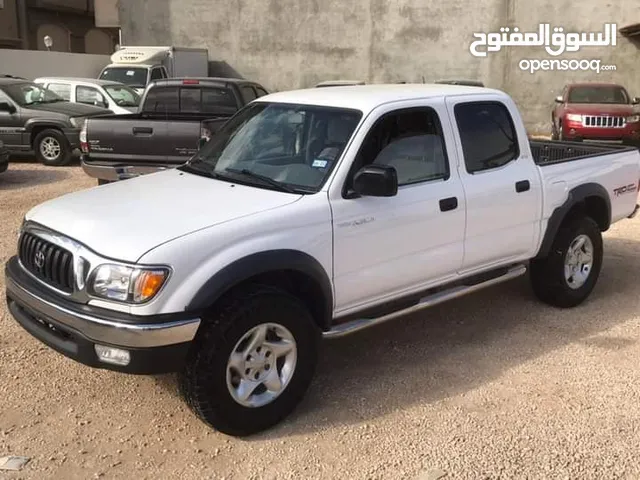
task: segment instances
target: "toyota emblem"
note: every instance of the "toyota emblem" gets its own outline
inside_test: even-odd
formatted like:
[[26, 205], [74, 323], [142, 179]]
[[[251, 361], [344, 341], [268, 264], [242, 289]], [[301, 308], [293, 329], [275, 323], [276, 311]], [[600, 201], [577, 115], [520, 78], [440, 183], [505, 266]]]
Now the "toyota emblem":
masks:
[[35, 253], [34, 260], [35, 265], [39, 268], [42, 268], [45, 262], [45, 257], [44, 253], [41, 250]]

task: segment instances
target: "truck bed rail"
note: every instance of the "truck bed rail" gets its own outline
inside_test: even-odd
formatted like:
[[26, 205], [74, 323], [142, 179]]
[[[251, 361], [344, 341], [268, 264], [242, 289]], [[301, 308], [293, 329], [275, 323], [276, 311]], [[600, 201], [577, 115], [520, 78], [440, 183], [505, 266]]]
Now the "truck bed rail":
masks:
[[587, 144], [575, 142], [547, 141], [541, 140], [530, 140], [530, 146], [535, 163], [541, 166], [549, 165], [601, 155], [636, 149], [636, 147], [616, 144]]

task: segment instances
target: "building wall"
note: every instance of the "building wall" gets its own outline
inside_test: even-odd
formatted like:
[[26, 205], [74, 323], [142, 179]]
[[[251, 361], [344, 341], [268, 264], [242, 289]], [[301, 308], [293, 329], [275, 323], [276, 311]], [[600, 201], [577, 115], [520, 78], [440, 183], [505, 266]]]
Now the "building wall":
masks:
[[44, 76], [61, 76], [97, 78], [101, 71], [110, 61], [110, 55], [96, 55], [49, 51], [22, 50], [0, 49], [0, 66], [11, 65], [10, 69], [0, 67], [0, 73], [8, 73], [32, 80]]
[[166, 45], [208, 47], [211, 60], [227, 64], [245, 77], [256, 79], [272, 90], [280, 90], [311, 86], [319, 81], [336, 78], [362, 79], [368, 82], [431, 81], [442, 78], [478, 78], [490, 86], [505, 90], [516, 99], [531, 133], [549, 133], [548, 121], [553, 98], [560, 92], [565, 82], [581, 79], [614, 80], [627, 85], [633, 95], [640, 95], [638, 76], [640, 54], [638, 48], [619, 35], [617, 47], [598, 47], [579, 52], [578, 58], [601, 58], [603, 64], [617, 64], [617, 72], [594, 74], [580, 72], [542, 71], [532, 74], [519, 71], [518, 64], [522, 58], [551, 58], [544, 52], [525, 47], [511, 47], [483, 58], [472, 57], [468, 48], [475, 32], [497, 32], [501, 26], [517, 25], [523, 29], [534, 30], [543, 22], [564, 26], [567, 31], [601, 31], [605, 22], [617, 23], [619, 27], [629, 23], [640, 22], [639, 0], [583, 0], [578, 11], [571, 0], [538, 0], [534, 2], [519, 0], [450, 0], [446, 2], [426, 2], [422, 0], [362, 0], [351, 2], [340, 0], [265, 0], [260, 2], [208, 0], [131, 0], [120, 3], [120, 18], [124, 45]]
[[16, 4], [16, 0], [4, 0], [2, 9], [0, 9], [0, 48], [14, 48], [20, 45]]

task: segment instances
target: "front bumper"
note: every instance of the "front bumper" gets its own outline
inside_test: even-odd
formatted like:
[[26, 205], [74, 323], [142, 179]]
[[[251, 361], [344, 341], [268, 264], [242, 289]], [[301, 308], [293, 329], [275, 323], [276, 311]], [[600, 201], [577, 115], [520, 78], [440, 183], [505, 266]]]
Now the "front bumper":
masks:
[[84, 171], [88, 176], [99, 179], [111, 181], [117, 181], [157, 172], [171, 167], [152, 166], [110, 165], [101, 165], [88, 163], [83, 160], [80, 162]]
[[[19, 324], [32, 335], [53, 349], [72, 359], [89, 366], [136, 374], [154, 374], [178, 371], [182, 368], [190, 345], [200, 324], [200, 319], [181, 314], [162, 315], [152, 318], [124, 314], [86, 305], [80, 305], [54, 295], [27, 273], [20, 265], [17, 257], [12, 257], [5, 266], [7, 304], [10, 312]], [[96, 344], [130, 351], [130, 363], [124, 366], [106, 363], [98, 358], [95, 348]]]
[[562, 124], [564, 138], [568, 140], [578, 139], [608, 141], [621, 141], [627, 143], [637, 143], [640, 139], [640, 125], [636, 124], [628, 124], [623, 128], [597, 127], [585, 127], [579, 122], [568, 122]]

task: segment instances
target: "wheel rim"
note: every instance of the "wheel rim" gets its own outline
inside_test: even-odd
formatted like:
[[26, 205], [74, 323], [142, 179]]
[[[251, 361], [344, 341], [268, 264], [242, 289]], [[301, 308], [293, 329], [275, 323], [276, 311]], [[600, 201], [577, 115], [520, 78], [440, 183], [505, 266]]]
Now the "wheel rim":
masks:
[[583, 234], [575, 238], [569, 247], [565, 257], [564, 269], [565, 279], [570, 288], [577, 289], [583, 286], [589, 277], [591, 273], [593, 265], [593, 244], [591, 240], [588, 236]]
[[272, 402], [279, 397], [289, 384], [294, 373], [297, 361], [297, 347], [294, 337], [288, 329], [281, 325], [274, 323], [266, 323], [257, 326], [246, 332], [237, 343], [229, 356], [226, 372], [228, 390], [234, 400], [242, 406], [254, 408], [263, 406]]
[[45, 137], [40, 143], [40, 152], [43, 157], [47, 160], [55, 160], [59, 157], [61, 150], [61, 146], [57, 139], [50, 137]]

